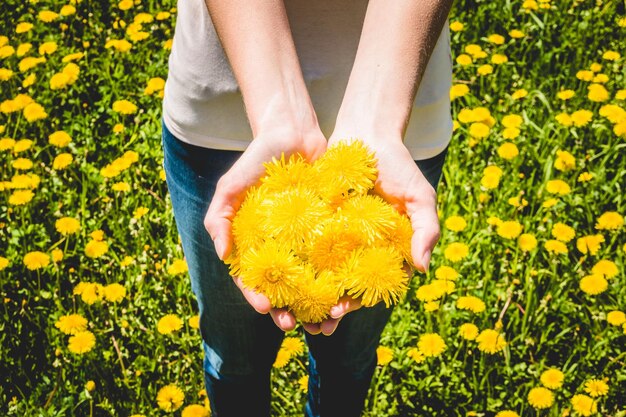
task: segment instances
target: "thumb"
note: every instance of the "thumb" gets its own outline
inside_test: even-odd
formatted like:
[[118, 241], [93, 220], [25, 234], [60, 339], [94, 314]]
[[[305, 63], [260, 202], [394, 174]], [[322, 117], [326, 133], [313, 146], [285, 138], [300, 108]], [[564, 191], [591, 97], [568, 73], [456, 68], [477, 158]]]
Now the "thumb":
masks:
[[412, 223], [413, 234], [411, 244], [411, 253], [415, 267], [422, 272], [427, 272], [432, 252], [440, 236], [440, 229], [436, 206], [436, 193], [435, 197], [426, 199], [415, 204], [408, 213]]
[[234, 196], [229, 195], [228, 188], [221, 179], [218, 182], [215, 193], [210, 204], [204, 219], [204, 227], [211, 237], [214, 243], [216, 253], [221, 260], [225, 259], [229, 256], [232, 249], [232, 221], [237, 209], [235, 200], [233, 201]]

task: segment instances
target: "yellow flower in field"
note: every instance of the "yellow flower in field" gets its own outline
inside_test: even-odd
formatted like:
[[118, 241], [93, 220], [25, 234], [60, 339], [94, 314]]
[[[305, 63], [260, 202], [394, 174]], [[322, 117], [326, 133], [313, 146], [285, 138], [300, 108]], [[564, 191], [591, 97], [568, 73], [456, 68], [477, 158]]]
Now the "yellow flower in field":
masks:
[[620, 59], [621, 57], [620, 53], [615, 51], [607, 51], [603, 53], [602, 58], [606, 60], [612, 61], [616, 61]]
[[545, 409], [549, 408], [553, 405], [554, 401], [554, 396], [551, 390], [542, 387], [536, 387], [532, 388], [528, 394], [527, 398], [530, 405], [537, 409]]
[[567, 90], [562, 90], [557, 93], [557, 97], [562, 100], [568, 100], [574, 97], [575, 95], [575, 91], [570, 89], [565, 89]]
[[62, 153], [58, 155], [57, 155], [53, 161], [53, 169], [58, 170], [62, 170], [66, 168], [71, 164], [73, 160], [73, 156], [71, 154], [67, 153]]
[[33, 26], [33, 24], [31, 23], [25, 22], [22, 22], [18, 23], [15, 30], [17, 34], [25, 33], [31, 30]]
[[169, 39], [163, 43], [163, 48], [166, 50], [171, 50], [172, 48], [173, 43], [173, 39]]
[[65, 334], [72, 335], [82, 331], [86, 330], [88, 324], [88, 320], [79, 314], [68, 314], [60, 317], [55, 323], [55, 327]]
[[441, 280], [445, 280], [454, 281], [458, 278], [459, 274], [454, 268], [447, 266], [439, 266], [435, 271], [435, 275], [437, 279]]
[[489, 35], [487, 38], [488, 41], [497, 45], [501, 45], [504, 44], [505, 40], [505, 39], [502, 35], [496, 34], [492, 34], [493, 35]]
[[117, 134], [121, 133], [124, 129], [124, 125], [120, 123], [118, 123], [114, 125], [112, 130], [113, 130], [114, 133]]
[[132, 0], [121, 0], [118, 4], [118, 8], [121, 10], [127, 10], [133, 7], [134, 4]]
[[14, 72], [12, 70], [4, 68], [0, 68], [0, 81], [8, 81], [14, 74]]
[[309, 379], [308, 375], [304, 375], [298, 379], [298, 385], [301, 391], [302, 391], [305, 393], [309, 392], [308, 391], [308, 383]]
[[279, 369], [285, 367], [291, 358], [292, 357], [290, 353], [283, 349], [279, 349], [277, 353], [277, 355], [273, 364], [273, 367]]
[[506, 55], [502, 54], [493, 54], [491, 58], [491, 63], [498, 65], [501, 64], [508, 62], [508, 58]]
[[15, 154], [26, 151], [26, 150], [30, 149], [33, 143], [33, 141], [29, 139], [22, 139], [14, 143], [13, 150]]
[[573, 112], [570, 116], [572, 121], [574, 125], [575, 126], [579, 127], [587, 125], [591, 120], [593, 116], [593, 112], [586, 110], [580, 110]]
[[501, 121], [502, 125], [508, 128], [518, 128], [522, 125], [523, 121], [522, 117], [520, 115], [514, 114], [510, 114], [504, 116]]
[[471, 65], [473, 61], [471, 56], [467, 54], [460, 54], [455, 58], [456, 63], [462, 66], [466, 66]]
[[431, 283], [429, 284], [421, 285], [416, 292], [416, 298], [424, 302], [429, 302], [441, 298], [446, 292], [446, 287], [439, 285], [434, 285]]
[[6, 58], [13, 55], [15, 53], [15, 49], [11, 46], [9, 45], [5, 45], [0, 47], [0, 58]]
[[488, 75], [493, 73], [493, 66], [492, 66], [488, 64], [485, 64], [478, 67], [477, 72], [479, 75], [484, 76]]
[[620, 228], [624, 225], [624, 219], [622, 215], [616, 212], [605, 212], [598, 218], [596, 223], [595, 228], [599, 230], [616, 230]]
[[519, 155], [519, 151], [516, 145], [510, 142], [506, 142], [504, 143], [498, 147], [497, 152], [500, 157], [507, 160], [510, 160], [514, 158]]
[[496, 229], [496, 233], [500, 236], [507, 239], [514, 239], [518, 237], [522, 231], [523, 227], [519, 222], [511, 220], [512, 221], [503, 221], [498, 224]]
[[4, 270], [10, 263], [8, 259], [4, 257], [0, 256], [0, 271]]
[[588, 235], [590, 236], [585, 236], [578, 238], [576, 244], [577, 248], [580, 252], [584, 254], [589, 253], [592, 255], [596, 254], [600, 248], [601, 242], [602, 244], [605, 240], [602, 235]]
[[565, 182], [557, 179], [558, 180], [549, 180], [546, 185], [546, 189], [550, 194], [566, 195], [570, 193], [571, 189], [569, 185]]
[[88, 380], [85, 385], [85, 389], [90, 392], [94, 391], [96, 387], [96, 385], [94, 381], [92, 380]]
[[388, 364], [392, 361], [394, 354], [393, 350], [391, 348], [384, 346], [380, 346], [376, 349], [377, 359], [377, 365], [380, 366], [384, 366]]
[[149, 212], [149, 209], [145, 207], [141, 206], [142, 207], [137, 207], [133, 212], [133, 218], [138, 219], [139, 219], [145, 215]]
[[156, 78], [151, 78], [148, 82], [146, 87], [144, 90], [144, 94], [149, 95], [151, 95], [155, 93], [163, 90], [165, 85], [165, 81], [163, 78], [159, 77], [154, 77]]
[[195, 329], [199, 329], [200, 319], [199, 315], [197, 313], [196, 315], [192, 316], [188, 319], [188, 323], [191, 328]]
[[462, 97], [466, 95], [470, 92], [469, 87], [465, 84], [456, 84], [452, 86], [451, 86], [449, 94], [450, 95], [450, 99], [451, 101], [457, 98]]
[[[598, 74], [593, 78], [592, 82], [595, 83], [601, 84], [606, 83], [609, 81], [609, 77], [605, 74]], [[608, 96], [608, 91], [607, 94]]]
[[104, 297], [107, 301], [112, 302], [118, 302], [122, 300], [126, 295], [126, 290], [124, 286], [118, 283], [113, 283], [103, 287]]
[[626, 89], [619, 89], [615, 94], [615, 99], [618, 100], [625, 100], [626, 98]]
[[106, 50], [112, 48], [119, 52], [123, 53], [127, 52], [132, 48], [132, 44], [126, 40], [122, 39], [118, 40], [114, 39], [106, 42], [105, 46]]
[[501, 178], [504, 172], [499, 167], [494, 165], [490, 165], [483, 169], [483, 176], [481, 180], [481, 185], [488, 189], [493, 189], [498, 187]]
[[177, 259], [172, 262], [172, 263], [167, 269], [168, 274], [173, 275], [177, 275], [186, 273], [188, 271], [188, 267], [187, 263], [185, 259]]
[[575, 236], [575, 230], [569, 226], [559, 222], [554, 224], [551, 231], [551, 235], [558, 240], [564, 242], [568, 242], [572, 240]]
[[577, 179], [578, 182], [587, 182], [593, 179], [594, 175], [593, 173], [588, 172], [584, 172], [580, 174]]
[[479, 330], [477, 326], [472, 323], [463, 323], [459, 328], [459, 333], [464, 339], [469, 340], [475, 340], [479, 333]]
[[96, 343], [96, 339], [93, 333], [87, 330], [83, 330], [76, 333], [69, 338], [68, 347], [69, 351], [75, 354], [83, 354], [88, 352], [92, 350]]
[[104, 233], [104, 231], [100, 230], [96, 230], [92, 232], [91, 231], [90, 236], [91, 238], [96, 241], [103, 241], [105, 236]]
[[169, 334], [179, 330], [183, 327], [183, 322], [177, 315], [173, 314], [168, 314], [159, 319], [157, 325], [157, 329], [159, 333], [164, 334]]
[[29, 104], [24, 108], [23, 113], [27, 121], [31, 123], [43, 119], [45, 119], [48, 115], [43, 107], [39, 104], [34, 102]]
[[494, 354], [500, 352], [505, 348], [507, 343], [503, 334], [496, 330], [492, 329], [486, 329], [481, 331], [479, 335], [475, 339], [478, 344], [478, 349], [482, 352], [490, 354]]
[[43, 10], [38, 13], [38, 19], [46, 23], [47, 23], [51, 22], [55, 20], [60, 16], [55, 12], [47, 10]]
[[104, 255], [108, 250], [108, 245], [105, 241], [91, 240], [85, 245], [85, 253], [88, 257], [93, 258], [98, 258]]
[[592, 63], [589, 68], [591, 69], [590, 70], [596, 73], [602, 70], [602, 65], [596, 62]]
[[111, 188], [115, 191], [125, 192], [129, 192], [131, 188], [129, 184], [125, 182], [118, 182], [114, 184], [113, 184]]
[[454, 215], [456, 216], [450, 216], [445, 222], [445, 227], [449, 229], [450, 230], [458, 232], [463, 230], [467, 227], [467, 223], [463, 217]]
[[595, 102], [602, 102], [608, 100], [610, 97], [609, 93], [606, 89], [602, 84], [592, 84], [587, 87], [588, 89], [588, 100]]
[[407, 352], [407, 356], [414, 360], [417, 363], [421, 363], [425, 360], [425, 356], [417, 347], [413, 347]]
[[199, 404], [191, 404], [193, 405], [186, 406], [181, 413], [181, 417], [210, 417], [210, 410], [204, 406]]
[[131, 256], [125, 256], [120, 262], [120, 266], [123, 267], [129, 266], [130, 265], [134, 262], [134, 258]]
[[587, 393], [592, 397], [597, 397], [606, 395], [608, 393], [609, 387], [606, 381], [606, 377], [604, 380], [596, 379], [591, 379], [585, 382], [584, 388]]
[[166, 11], [161, 11], [156, 14], [155, 19], [160, 21], [169, 19], [171, 17], [171, 13]]
[[[156, 400], [157, 400], [158, 407], [167, 412], [171, 412], [176, 410], [181, 407], [184, 401], [184, 394], [182, 390], [174, 384], [170, 384], [163, 387], [158, 391]], [[132, 0], [128, 0], [131, 2], [132, 6]]]
[[53, 262], [57, 263], [61, 261], [63, 259], [64, 255], [62, 250], [58, 248], [56, 248], [52, 250], [51, 254]]
[[554, 117], [556, 119], [558, 123], [566, 127], [573, 125], [573, 121], [571, 117], [571, 116], [566, 113], [561, 113]]
[[590, 295], [596, 295], [606, 291], [608, 287], [608, 283], [606, 279], [601, 275], [596, 274], [592, 274], [586, 276], [581, 279], [579, 284], [582, 291]]
[[564, 376], [563, 372], [555, 368], [551, 368], [541, 373], [540, 381], [546, 388], [553, 389], [560, 389], [564, 380]]
[[57, 43], [53, 41], [48, 41], [50, 42], [45, 42], [39, 46], [39, 47], [38, 51], [40, 55], [50, 55], [54, 53], [58, 48], [58, 47]]
[[484, 301], [477, 297], [473, 296], [462, 296], [457, 299], [456, 304], [457, 309], [473, 311], [471, 312], [475, 313], [480, 313], [484, 311], [486, 307]]
[[0, 141], [0, 151], [3, 151], [12, 149], [16, 142], [14, 139], [10, 138], [1, 138]]
[[612, 325], [616, 326], [620, 326], [625, 323], [626, 323], [626, 315], [624, 312], [615, 310], [617, 311], [612, 311], [608, 313], [607, 314], [607, 322]]
[[539, 7], [537, 1], [535, 0], [524, 0], [524, 2], [522, 4], [522, 8], [528, 11], [532, 10], [534, 11], [538, 10]]
[[67, 235], [77, 233], [80, 229], [80, 221], [74, 218], [64, 217], [56, 220], [55, 225], [56, 230], [63, 235]]
[[456, 32], [462, 31], [464, 29], [464, 25], [463, 23], [458, 21], [454, 21], [449, 24], [449, 27], [451, 31]]
[[593, 71], [585, 70], [581, 70], [576, 73], [576, 78], [583, 81], [592, 81], [594, 75]]
[[33, 251], [28, 253], [24, 256], [23, 261], [24, 265], [30, 270], [36, 270], [47, 267], [50, 262], [50, 258], [47, 254], [40, 251]]
[[73, 295], [80, 295], [82, 300], [86, 303], [90, 305], [102, 299], [104, 290], [102, 285], [97, 283], [81, 282], [74, 288]]
[[519, 236], [518, 241], [519, 246], [521, 250], [525, 252], [529, 252], [535, 249], [537, 245], [537, 240], [534, 235], [525, 233]]
[[499, 412], [494, 416], [497, 417], [520, 417], [519, 414], [514, 411], [510, 410], [504, 410]]
[[10, 195], [8, 200], [9, 204], [14, 205], [22, 205], [26, 204], [31, 201], [34, 196], [33, 192], [29, 190], [17, 190]]
[[519, 196], [515, 196], [508, 199], [507, 202], [514, 207], [518, 208], [520, 207], [524, 207], [528, 206], [528, 200], [524, 199]]
[[42, 63], [46, 62], [46, 58], [44, 57], [25, 57], [19, 62], [18, 67], [21, 72], [25, 72], [33, 68]]
[[420, 352], [426, 357], [435, 357], [440, 356], [447, 347], [444, 340], [439, 334], [435, 333], [427, 333], [420, 336], [417, 346]]
[[17, 174], [12, 177], [9, 188], [20, 189], [33, 189], [37, 188], [41, 180], [39, 176], [35, 174]]
[[134, 114], [138, 109], [136, 105], [127, 100], [118, 100], [113, 103], [112, 109], [116, 112], [121, 114], [126, 115]]
[[64, 5], [60, 10], [60, 15], [64, 16], [68, 16], [72, 15], [76, 13], [76, 8], [72, 5]]
[[32, 168], [33, 167], [33, 163], [30, 159], [24, 158], [17, 158], [11, 164], [13, 168], [20, 170], [27, 170]]
[[599, 111], [600, 115], [607, 118], [611, 123], [618, 124], [626, 119], [626, 111], [621, 107], [617, 105], [611, 104], [606, 104], [601, 107]]
[[524, 32], [520, 30], [516, 29], [513, 29], [508, 32], [509, 36], [515, 39], [517, 39], [522, 38], [526, 36]]
[[597, 404], [595, 400], [586, 395], [582, 394], [577, 394], [572, 397], [571, 401], [572, 407], [574, 411], [583, 416], [591, 416], [597, 413]]
[[611, 278], [617, 275], [619, 272], [617, 265], [613, 262], [609, 260], [599, 260], [592, 268], [592, 273], [601, 275], [607, 278]]
[[470, 136], [477, 139], [481, 139], [485, 138], [489, 135], [490, 131], [490, 130], [489, 126], [484, 123], [480, 122], [475, 122], [470, 125], [469, 132]]
[[448, 244], [444, 251], [444, 255], [446, 259], [452, 262], [457, 262], [467, 257], [469, 253], [469, 247], [465, 244], [461, 242], [455, 242]]
[[557, 150], [557, 157], [554, 164], [555, 168], [560, 171], [568, 171], [576, 167], [576, 161], [573, 155], [567, 151]]
[[557, 240], [549, 240], [545, 242], [544, 246], [546, 250], [550, 253], [561, 254], [567, 254], [568, 252], [567, 246], [562, 242]]
[[50, 144], [57, 147], [61, 148], [67, 146], [72, 140], [70, 136], [64, 131], [57, 131], [49, 135], [48, 139]]
[[285, 337], [281, 345], [281, 349], [283, 349], [291, 355], [301, 355], [304, 351], [304, 344], [301, 338], [291, 337]]
[[32, 44], [30, 43], [23, 43], [18, 46], [17, 51], [16, 53], [18, 57], [22, 57], [32, 49]]
[[63, 63], [65, 63], [79, 60], [83, 58], [85, 54], [82, 52], [78, 52], [70, 54], [69, 54], [65, 56], [62, 60]]

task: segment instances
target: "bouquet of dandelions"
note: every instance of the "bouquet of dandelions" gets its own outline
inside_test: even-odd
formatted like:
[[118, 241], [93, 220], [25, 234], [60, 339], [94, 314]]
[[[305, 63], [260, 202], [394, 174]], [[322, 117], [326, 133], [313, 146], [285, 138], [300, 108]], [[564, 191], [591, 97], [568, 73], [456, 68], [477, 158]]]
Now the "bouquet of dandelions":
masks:
[[381, 198], [370, 193], [377, 177], [376, 159], [361, 141], [340, 142], [329, 148], [321, 158], [311, 164], [298, 155], [265, 164], [266, 172], [259, 185], [249, 190], [233, 221], [234, 249], [226, 262], [229, 266], [231, 275], [240, 277], [244, 286], [267, 296], [273, 307], [290, 309], [301, 322], [318, 323], [328, 317], [330, 309], [344, 295], [360, 298], [362, 306], [371, 307], [383, 300], [387, 307], [392, 303], [397, 303], [407, 290], [409, 277], [403, 266], [405, 260], [411, 264], [410, 250], [412, 230], [409, 220]]

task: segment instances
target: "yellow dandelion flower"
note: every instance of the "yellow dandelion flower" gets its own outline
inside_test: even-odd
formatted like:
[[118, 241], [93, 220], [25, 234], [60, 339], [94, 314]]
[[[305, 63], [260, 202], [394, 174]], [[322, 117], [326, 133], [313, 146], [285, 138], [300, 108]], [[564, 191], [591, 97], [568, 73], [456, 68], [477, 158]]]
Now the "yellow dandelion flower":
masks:
[[479, 139], [483, 139], [489, 136], [490, 130], [489, 126], [486, 124], [482, 122], [475, 122], [470, 125], [469, 129], [469, 133], [472, 138]]
[[547, 240], [544, 245], [545, 249], [550, 253], [559, 254], [567, 254], [568, 252], [567, 246], [562, 242], [557, 240]]
[[598, 218], [596, 223], [595, 228], [599, 230], [616, 230], [620, 228], [624, 225], [624, 217], [620, 214], [616, 212], [605, 212]]
[[561, 99], [562, 100], [568, 100], [575, 96], [575, 91], [570, 89], [565, 89], [567, 90], [562, 90], [557, 93], [557, 98]]
[[94, 381], [92, 380], [90, 380], [85, 383], [85, 389], [90, 392], [94, 391], [96, 387], [96, 385]]
[[126, 294], [126, 290], [124, 286], [118, 283], [113, 283], [108, 285], [104, 286], [103, 291], [105, 299], [110, 302], [115, 302], [115, 303], [120, 301], [124, 298]]
[[478, 343], [478, 349], [483, 352], [490, 354], [494, 354], [501, 351], [505, 348], [507, 343], [503, 334], [496, 330], [492, 329], [486, 329], [481, 331], [479, 335], [475, 339]]
[[344, 220], [340, 217], [335, 216], [334, 218], [323, 223], [319, 232], [313, 236], [307, 250], [308, 260], [318, 271], [325, 270], [337, 271], [349, 258], [354, 250], [367, 244], [367, 236], [360, 230], [351, 223]]
[[592, 273], [601, 275], [607, 278], [611, 278], [615, 276], [619, 273], [619, 269], [615, 263], [609, 260], [599, 260], [592, 268]]
[[186, 273], [188, 271], [188, 267], [187, 263], [185, 259], [175, 259], [168, 268], [167, 270], [168, 274], [173, 275], [177, 275]]
[[421, 335], [417, 344], [417, 349], [418, 347], [420, 353], [426, 357], [436, 357], [441, 355], [445, 351], [447, 347], [444, 340], [439, 334], [435, 333], [428, 333]]
[[554, 397], [553, 393], [549, 389], [542, 387], [536, 387], [532, 388], [528, 394], [527, 398], [530, 405], [537, 409], [546, 409], [551, 407], [554, 402]]
[[181, 413], [181, 417], [210, 417], [210, 410], [204, 406], [199, 404], [191, 404], [193, 405], [186, 406]]
[[446, 292], [446, 287], [439, 285], [434, 285], [432, 283], [428, 284], [422, 285], [416, 290], [416, 298], [424, 302], [430, 302], [438, 299], [442, 297]]
[[515, 221], [502, 221], [497, 225], [496, 229], [496, 233], [500, 236], [507, 239], [514, 239], [518, 237], [522, 231], [523, 227], [519, 222]]
[[305, 271], [299, 260], [288, 246], [283, 242], [278, 242], [274, 240], [268, 240], [257, 248], [253, 248], [242, 254], [240, 262], [240, 274], [243, 284], [248, 288], [266, 295], [273, 306], [278, 308], [291, 305], [299, 293], [299, 283], [304, 276]]
[[380, 366], [384, 366], [389, 364], [393, 359], [394, 353], [392, 349], [388, 347], [384, 346], [380, 346], [376, 349], [377, 361], [377, 365]]
[[61, 316], [55, 323], [55, 327], [65, 334], [72, 335], [82, 331], [86, 330], [88, 324], [88, 320], [79, 314], [70, 314]]
[[582, 394], [577, 394], [572, 397], [571, 401], [572, 407], [575, 412], [583, 416], [591, 416], [597, 413], [597, 402], [592, 398], [586, 395]]
[[266, 233], [263, 226], [263, 218], [264, 214], [261, 210], [261, 206], [266, 197], [266, 193], [261, 188], [254, 187], [249, 189], [243, 202], [233, 220], [233, 238], [238, 251], [243, 252], [255, 247], [262, 242], [263, 237]]
[[156, 399], [158, 406], [163, 410], [167, 412], [171, 412], [176, 410], [181, 407], [184, 401], [184, 393], [179, 387], [174, 384], [170, 384], [163, 387], [158, 391]]
[[63, 259], [64, 255], [62, 250], [58, 248], [54, 248], [51, 253], [53, 262], [57, 263], [61, 261]]
[[341, 215], [356, 228], [362, 231], [367, 238], [370, 244], [387, 236], [394, 226], [394, 220], [395, 210], [380, 197], [375, 195], [360, 195], [346, 201], [341, 208]]
[[588, 89], [588, 99], [593, 102], [602, 102], [607, 101], [610, 97], [608, 90], [601, 84], [595, 83], [591, 84], [587, 87]]
[[510, 160], [518, 156], [519, 155], [519, 151], [516, 145], [510, 142], [506, 142], [504, 143], [498, 147], [497, 152], [500, 157], [506, 160]]
[[475, 340], [479, 333], [479, 330], [477, 326], [472, 323], [463, 323], [459, 328], [459, 333], [461, 337], [467, 340]]
[[90, 305], [102, 299], [104, 292], [103, 286], [97, 283], [81, 282], [74, 288], [73, 295], [80, 295], [82, 300], [86, 303]]
[[43, 119], [45, 119], [48, 115], [45, 110], [40, 104], [36, 103], [31, 103], [24, 107], [23, 112], [24, 116], [27, 121], [31, 123]]
[[461, 242], [453, 242], [446, 246], [444, 253], [444, 257], [448, 260], [452, 262], [456, 262], [460, 261], [468, 256], [469, 252], [469, 247], [465, 244]]
[[197, 313], [196, 315], [192, 316], [188, 319], [188, 323], [191, 328], [195, 329], [199, 329], [200, 319], [199, 315]]
[[457, 98], [462, 97], [466, 95], [470, 92], [469, 87], [465, 84], [456, 84], [451, 86], [449, 94], [450, 98], [451, 101]]
[[546, 185], [546, 190], [552, 194], [565, 195], [569, 194], [571, 190], [568, 184], [561, 180], [549, 180]]
[[6, 258], [2, 256], [0, 256], [0, 271], [1, 271], [8, 267], [10, 263], [10, 261]]
[[461, 231], [465, 229], [467, 225], [467, 223], [463, 217], [454, 215], [456, 216], [451, 216], [446, 219], [445, 223], [445, 227], [449, 229], [450, 230], [457, 232]]
[[371, 247], [356, 251], [347, 263], [346, 269], [342, 272], [347, 293], [355, 298], [361, 298], [362, 306], [371, 307], [382, 300], [388, 308], [392, 303], [397, 303], [408, 287], [408, 277], [403, 268], [403, 259], [399, 252], [392, 248], [386, 247]]
[[600, 379], [591, 379], [585, 382], [584, 389], [591, 397], [597, 397], [606, 395], [608, 393], [609, 387], [607, 383], [606, 378], [602, 380]]
[[108, 250], [108, 245], [106, 242], [93, 239], [89, 241], [86, 245], [84, 250], [86, 255], [91, 258], [98, 258], [104, 255]]
[[449, 266], [439, 266], [435, 271], [435, 275], [437, 279], [442, 280], [447, 280], [454, 281], [459, 277], [459, 273], [453, 268]]
[[30, 159], [24, 158], [16, 158], [12, 163], [12, 167], [19, 170], [27, 170], [32, 168], [33, 167], [33, 163]]
[[279, 159], [273, 158], [272, 162], [265, 163], [265, 175], [261, 180], [263, 185], [264, 191], [278, 193], [290, 188], [298, 187], [309, 188], [315, 187], [317, 180], [315, 177], [313, 167], [303, 158], [299, 155], [292, 155], [286, 162], [284, 154]]
[[175, 314], [168, 314], [159, 319], [157, 323], [157, 331], [161, 334], [170, 334], [181, 329], [183, 326], [183, 321]]
[[55, 132], [49, 135], [48, 139], [50, 144], [59, 148], [67, 146], [72, 140], [72, 139], [69, 134], [68, 134], [64, 131], [55, 131]]
[[558, 369], [554, 368], [551, 368], [541, 373], [540, 377], [540, 381], [546, 388], [551, 389], [558, 389], [562, 386], [564, 379], [564, 373]]
[[26, 204], [31, 201], [34, 196], [33, 192], [29, 190], [17, 190], [10, 195], [8, 200], [9, 204], [14, 205], [22, 205]]
[[602, 293], [608, 289], [608, 283], [606, 279], [602, 275], [596, 274], [592, 274], [586, 276], [581, 279], [579, 284], [581, 289], [586, 293], [590, 295], [596, 295]]
[[73, 160], [73, 156], [71, 154], [67, 153], [62, 153], [58, 155], [57, 155], [53, 161], [52, 167], [56, 170], [62, 170], [66, 168], [71, 164]]
[[281, 368], [285, 367], [291, 358], [292, 356], [289, 352], [283, 349], [279, 349], [273, 365], [274, 368]]
[[580, 174], [579, 175], [577, 179], [578, 182], [587, 182], [592, 180], [594, 176], [594, 174], [589, 172], [584, 172]]
[[595, 255], [599, 251], [601, 244], [606, 241], [602, 235], [588, 235], [590, 236], [585, 236], [578, 238], [576, 244], [577, 248], [581, 253], [585, 254], [590, 253], [588, 254]]
[[618, 52], [609, 50], [609, 51], [604, 52], [602, 56], [603, 59], [611, 61], [616, 61], [620, 59], [621, 57], [620, 53]]
[[301, 391], [302, 391], [305, 393], [309, 392], [308, 391], [308, 387], [309, 377], [308, 375], [304, 375], [298, 379], [298, 385]]
[[504, 410], [498, 412], [495, 417], [520, 417], [518, 413], [514, 411], [510, 410]]
[[521, 250], [525, 252], [529, 252], [536, 248], [537, 244], [537, 240], [534, 235], [525, 233], [519, 236], [518, 241], [519, 246]]
[[625, 323], [626, 323], [626, 315], [624, 312], [615, 310], [608, 313], [606, 318], [608, 323], [615, 326], [620, 326]]
[[570, 116], [574, 125], [575, 126], [579, 127], [586, 126], [591, 120], [593, 116], [593, 112], [586, 110], [578, 110], [574, 112], [570, 115]]
[[129, 115], [135, 113], [138, 109], [136, 105], [131, 102], [127, 100], [118, 100], [113, 103], [112, 109], [116, 112], [125, 115]]
[[464, 29], [464, 25], [463, 23], [458, 21], [454, 21], [449, 24], [449, 28], [454, 32], [458, 32], [463, 30]]
[[77, 332], [70, 337], [68, 343], [68, 348], [71, 353], [78, 354], [83, 354], [88, 352], [92, 350], [96, 343], [96, 339], [93, 333], [87, 330]]
[[37, 270], [45, 267], [49, 265], [50, 261], [50, 257], [46, 253], [39, 251], [28, 252], [24, 257], [23, 260], [24, 265], [30, 270]]
[[561, 150], [557, 150], [557, 157], [554, 163], [555, 168], [560, 171], [568, 171], [574, 169], [576, 166], [576, 161], [574, 156], [570, 153], [566, 151]]
[[553, 225], [551, 232], [551, 235], [558, 240], [564, 242], [568, 242], [572, 240], [575, 236], [575, 230], [571, 227], [562, 223], [558, 222]]
[[471, 311], [474, 313], [480, 313], [484, 311], [486, 307], [484, 301], [477, 297], [473, 296], [462, 296], [457, 299], [456, 306], [458, 309]]
[[291, 355], [301, 355], [304, 351], [304, 343], [301, 338], [291, 337], [285, 337], [281, 345], [281, 349], [283, 349]]

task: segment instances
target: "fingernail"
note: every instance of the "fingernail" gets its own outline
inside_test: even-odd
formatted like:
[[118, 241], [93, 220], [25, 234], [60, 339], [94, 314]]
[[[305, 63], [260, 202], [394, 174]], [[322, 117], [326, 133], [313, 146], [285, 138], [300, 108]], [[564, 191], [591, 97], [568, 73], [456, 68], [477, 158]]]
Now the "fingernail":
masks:
[[224, 246], [221, 239], [219, 237], [214, 240], [214, 244], [216, 252], [216, 253], [220, 259], [221, 260], [223, 260], [223, 256]]
[[335, 306], [336, 307], [331, 307], [330, 312], [331, 317], [335, 318], [339, 318], [337, 316], [341, 315], [342, 311], [339, 307]]
[[431, 257], [431, 251], [429, 250], [423, 255], [422, 260], [422, 265], [424, 266], [425, 272], [428, 272], [430, 259]]

